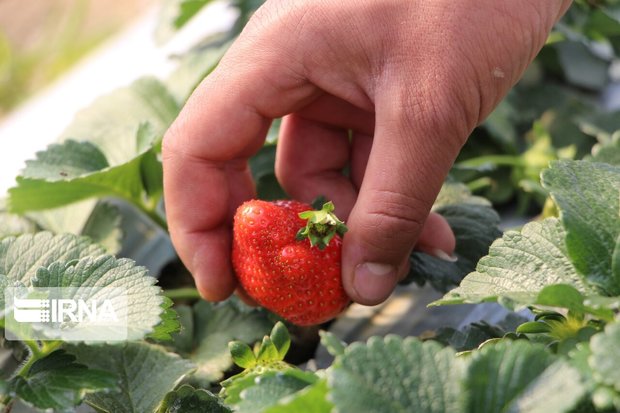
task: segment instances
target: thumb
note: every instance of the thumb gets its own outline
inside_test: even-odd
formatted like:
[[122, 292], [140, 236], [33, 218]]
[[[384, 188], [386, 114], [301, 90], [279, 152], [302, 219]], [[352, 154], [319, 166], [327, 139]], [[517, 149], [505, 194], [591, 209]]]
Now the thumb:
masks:
[[[349, 230], [344, 238], [342, 267], [344, 287], [351, 298], [358, 303], [372, 305], [382, 302], [389, 296], [400, 279], [408, 269], [408, 258], [421, 233], [433, 203], [450, 168], [469, 132], [466, 127], [447, 127], [445, 117], [423, 118], [402, 108], [389, 108], [384, 114], [380, 110], [381, 106], [377, 104], [375, 136], [363, 180], [356, 203], [347, 221]], [[436, 231], [451, 231], [447, 225], [429, 225]], [[445, 238], [445, 234], [436, 233], [436, 237]], [[445, 251], [448, 256], [453, 251]], [[442, 118], [444, 122], [435, 122]]]

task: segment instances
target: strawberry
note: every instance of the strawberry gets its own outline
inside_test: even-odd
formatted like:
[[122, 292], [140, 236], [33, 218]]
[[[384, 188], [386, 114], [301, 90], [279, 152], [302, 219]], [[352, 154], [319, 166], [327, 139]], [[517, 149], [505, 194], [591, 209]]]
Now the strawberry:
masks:
[[242, 289], [259, 304], [297, 325], [309, 325], [318, 324], [333, 318], [343, 310], [349, 301], [341, 282], [341, 237], [347, 228], [332, 212], [334, 207], [331, 202], [325, 203], [321, 211], [313, 211], [309, 205], [295, 201], [280, 201], [270, 202], [258, 200], [244, 202], [237, 210], [234, 218], [232, 262]]

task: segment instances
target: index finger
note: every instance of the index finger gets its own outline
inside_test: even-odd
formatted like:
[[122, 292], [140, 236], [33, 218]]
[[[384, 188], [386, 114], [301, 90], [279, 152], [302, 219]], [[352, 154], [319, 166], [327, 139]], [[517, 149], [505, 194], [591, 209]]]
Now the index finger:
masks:
[[[218, 68], [204, 80], [192, 95], [164, 138], [162, 154], [164, 171], [164, 191], [170, 234], [178, 254], [195, 279], [197, 287], [204, 298], [215, 301], [224, 299], [232, 293], [236, 285], [230, 262], [231, 237], [230, 220], [237, 206], [254, 195], [254, 186], [246, 160], [262, 147], [271, 119], [293, 111], [313, 98], [316, 89], [290, 76], [291, 70], [283, 67], [282, 62], [247, 58], [253, 54], [243, 47], [233, 46]], [[233, 65], [239, 55], [254, 63], [246, 66]]]

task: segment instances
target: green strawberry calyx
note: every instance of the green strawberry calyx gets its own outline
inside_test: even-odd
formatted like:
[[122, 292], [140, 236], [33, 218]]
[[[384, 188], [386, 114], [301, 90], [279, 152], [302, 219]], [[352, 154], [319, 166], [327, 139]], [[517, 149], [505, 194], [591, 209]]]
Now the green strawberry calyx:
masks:
[[330, 201], [324, 203], [320, 210], [310, 210], [299, 213], [299, 217], [307, 221], [306, 226], [300, 229], [296, 236], [297, 240], [303, 240], [307, 238], [310, 240], [311, 246], [316, 246], [321, 250], [328, 246], [330, 242], [336, 234], [343, 236], [348, 229], [344, 223], [333, 212], [335, 208], [333, 203]]

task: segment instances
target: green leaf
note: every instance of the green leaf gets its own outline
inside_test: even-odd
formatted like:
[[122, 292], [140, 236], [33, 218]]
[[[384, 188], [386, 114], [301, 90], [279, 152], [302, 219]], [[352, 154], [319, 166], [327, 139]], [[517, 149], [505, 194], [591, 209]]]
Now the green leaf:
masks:
[[27, 233], [33, 233], [36, 229], [36, 225], [28, 218], [9, 213], [6, 207], [6, 203], [4, 199], [0, 197], [0, 239], [9, 236], [15, 236]]
[[[110, 253], [115, 254], [121, 250], [123, 233], [120, 228], [121, 222], [121, 215], [118, 208], [110, 203], [102, 202], [98, 201], [81, 230], [78, 234], [90, 237], [96, 243], [104, 247]], [[56, 232], [69, 232], [65, 230]]]
[[554, 307], [561, 307], [569, 309], [579, 313], [584, 313], [584, 308], [583, 303], [584, 299], [580, 292], [570, 285], [559, 284], [547, 286], [540, 291], [537, 298], [536, 303], [542, 305]]
[[[614, 135], [616, 131], [620, 130], [620, 111], [615, 110], [611, 112], [605, 111], [595, 111], [584, 116], [577, 117], [577, 120], [581, 129], [586, 133], [594, 137], [605, 146], [609, 144], [617, 149], [620, 142], [616, 139], [614, 143]], [[595, 148], [601, 148], [596, 146], [593, 149], [593, 153], [596, 153]]]
[[121, 413], [150, 412], [154, 411], [168, 393], [193, 369], [192, 363], [181, 358], [176, 354], [167, 352], [161, 347], [141, 342], [128, 342], [122, 345], [105, 345], [99, 346], [71, 345], [67, 346], [67, 351], [77, 356], [78, 362], [85, 364], [90, 368], [106, 370], [115, 374], [120, 378], [119, 391], [99, 392], [87, 395], [84, 401], [99, 411], [110, 413]]
[[[32, 235], [24, 235], [17, 237], [9, 237], [0, 241], [0, 273], [6, 277], [5, 282], [0, 285], [0, 295], [4, 296], [4, 288], [20, 284], [26, 287], [76, 287], [77, 292], [83, 287], [106, 287], [123, 288], [127, 301], [128, 339], [138, 339], [144, 337], [160, 320], [162, 296], [154, 278], [147, 276], [147, 269], [138, 266], [130, 259], [117, 259], [109, 255], [104, 255], [105, 251], [85, 237], [79, 237], [71, 234], [55, 235], [45, 232]], [[113, 301], [118, 297], [109, 297]]]
[[244, 369], [249, 369], [253, 368], [256, 364], [256, 356], [253, 352], [251, 348], [247, 344], [240, 341], [231, 341], [228, 346], [232, 357], [235, 364]]
[[171, 93], [178, 102], [185, 102], [197, 86], [217, 65], [224, 54], [228, 49], [232, 43], [227, 36], [217, 36], [205, 45], [201, 45], [197, 48], [186, 53], [181, 59], [176, 68], [170, 75], [166, 81], [166, 85]]
[[74, 121], [61, 136], [63, 143], [50, 146], [47, 151], [39, 152], [36, 160], [29, 162], [22, 175], [17, 179], [18, 185], [10, 190], [10, 208], [14, 211], [26, 211], [53, 208], [91, 197], [118, 196], [139, 204], [143, 202], [143, 196], [153, 203], [158, 200], [161, 184], [159, 161], [155, 158], [159, 142], [165, 131], [178, 113], [179, 107], [175, 100], [161, 83], [153, 78], [141, 78], [130, 85], [98, 98], [91, 106], [77, 113]]
[[445, 345], [448, 345], [459, 352], [468, 351], [476, 349], [483, 343], [492, 339], [504, 337], [511, 332], [514, 332], [519, 325], [527, 320], [527, 319], [515, 313], [508, 313], [506, 317], [496, 325], [491, 325], [484, 321], [477, 322], [469, 324], [458, 330], [453, 328], [447, 327], [438, 329], [436, 333], [431, 339]]
[[265, 336], [259, 348], [257, 355], [257, 361], [260, 365], [260, 363], [265, 363], [273, 361], [277, 361], [280, 359], [278, 350], [274, 344], [268, 336]]
[[321, 338], [321, 344], [325, 347], [329, 354], [335, 357], [344, 354], [346, 346], [347, 345], [332, 333], [324, 330], [320, 330], [319, 334]]
[[477, 265], [476, 271], [466, 276], [459, 287], [446, 294], [443, 299], [432, 304], [445, 304], [469, 302], [497, 301], [501, 297], [510, 301], [503, 300], [504, 305], [511, 301], [524, 305], [534, 303], [540, 291], [545, 287], [552, 284], [568, 284], [584, 295], [595, 295], [597, 291], [587, 283], [585, 279], [577, 273], [568, 256], [564, 242], [565, 232], [561, 222], [553, 217], [539, 222], [531, 222], [525, 225], [520, 232], [508, 231], [490, 246], [489, 255], [482, 258]]
[[536, 345], [524, 340], [509, 341], [505, 340], [483, 346], [479, 351], [473, 352], [464, 382], [465, 396], [465, 411], [473, 413], [487, 413], [511, 411], [519, 412], [524, 411], [517, 408], [522, 397], [527, 399], [528, 387], [533, 382], [555, 361], [555, 357], [542, 345]]
[[617, 321], [607, 325], [604, 332], [594, 335], [588, 343], [579, 343], [574, 350], [569, 353], [569, 363], [581, 373], [582, 380], [591, 394], [592, 403], [597, 407], [598, 411], [617, 411], [620, 407], [620, 392], [616, 381], [620, 360], [617, 349], [617, 345], [620, 334], [620, 325]]
[[316, 382], [318, 377], [313, 373], [306, 372], [296, 369], [289, 369], [281, 372], [270, 371], [256, 377], [253, 377], [251, 381], [244, 382], [247, 386], [237, 393], [238, 397], [227, 398], [226, 403], [234, 405], [234, 412], [245, 413], [257, 413], [262, 412], [266, 409], [277, 404], [282, 399], [299, 391]]
[[182, 385], [181, 387], [167, 394], [159, 408], [157, 409], [156, 413], [232, 413], [232, 410], [223, 404], [221, 400], [215, 395], [208, 391], [203, 389], [195, 389], [191, 386], [187, 385]]
[[531, 321], [522, 324], [518, 327], [516, 331], [517, 333], [530, 334], [546, 333], [550, 331], [551, 327], [547, 324], [543, 322], [537, 321]]
[[145, 337], [158, 341], [172, 341], [172, 333], [180, 332], [181, 326], [177, 312], [172, 307], [174, 303], [169, 297], [163, 297], [163, 300], [160, 306], [163, 312], [160, 316], [160, 322], [154, 327], [153, 331]]
[[265, 200], [274, 200], [286, 198], [288, 197], [278, 182], [275, 176], [274, 165], [275, 161], [276, 145], [266, 144], [249, 161], [250, 168], [257, 188], [257, 198]]
[[613, 388], [616, 392], [620, 393], [620, 322], [607, 324], [604, 332], [593, 336], [590, 342], [591, 356], [588, 360], [592, 370], [594, 379], [600, 384]]
[[516, 152], [518, 139], [518, 132], [516, 128], [516, 123], [515, 119], [517, 115], [514, 107], [510, 102], [510, 98], [503, 100], [491, 113], [484, 122], [483, 126], [489, 133], [494, 140], [499, 143], [506, 153], [512, 153]]
[[178, 349], [198, 365], [198, 367], [189, 380], [197, 385], [205, 386], [222, 378], [224, 372], [230, 368], [233, 363], [228, 347], [230, 341], [235, 340], [250, 343], [260, 339], [271, 330], [272, 324], [268, 319], [265, 312], [259, 309], [251, 309], [233, 298], [221, 303], [215, 304], [204, 301], [200, 301], [193, 306], [193, 317], [189, 329], [192, 333], [192, 340], [191, 349]]
[[416, 281], [419, 285], [429, 281], [437, 291], [446, 291], [460, 283], [464, 276], [475, 269], [477, 263], [488, 251], [490, 246], [501, 234], [499, 227], [499, 216], [491, 207], [472, 204], [461, 204], [438, 207], [435, 211], [444, 217], [448, 222], [455, 235], [456, 243], [454, 254], [457, 258], [457, 262], [450, 262], [415, 250], [410, 257], [410, 272], [405, 282]]
[[10, 283], [18, 281], [28, 286], [39, 268], [49, 266], [55, 262], [67, 262], [88, 257], [96, 257], [106, 253], [100, 246], [93, 244], [87, 237], [80, 237], [70, 234], [56, 235], [46, 232], [42, 232], [32, 235], [22, 235], [18, 237], [9, 237], [0, 241], [0, 273], [6, 276]]
[[553, 45], [556, 51], [562, 68], [568, 82], [572, 84], [592, 90], [600, 90], [607, 84], [609, 80], [608, 76], [609, 62], [600, 58], [592, 53], [587, 46], [579, 42], [571, 41], [566, 41]]
[[75, 357], [62, 350], [56, 350], [45, 357], [34, 362], [31, 367], [26, 377], [16, 376], [7, 382], [7, 389], [24, 401], [37, 408], [42, 409], [67, 410], [81, 403], [86, 395], [95, 392], [115, 389], [117, 385], [117, 375], [101, 370], [88, 368], [84, 365], [75, 362]]
[[118, 166], [128, 162], [146, 150], [144, 143], [138, 140], [139, 131], [146, 132], [144, 124], [148, 124], [148, 134], [152, 137], [161, 138], [179, 112], [179, 105], [166, 88], [160, 81], [152, 77], [144, 77], [134, 81], [131, 85], [121, 88], [98, 98], [88, 107], [78, 112], [73, 122], [61, 135], [61, 140], [71, 139], [90, 142], [100, 149], [111, 166]]
[[117, 207], [107, 202], [103, 202], [92, 199], [79, 202], [62, 207], [48, 210], [28, 213], [27, 216], [43, 229], [57, 234], [68, 233], [87, 236], [99, 245], [103, 246], [107, 252], [114, 254], [120, 250], [122, 245], [121, 215]]
[[149, 199], [159, 200], [161, 198], [163, 191], [163, 166], [155, 150], [147, 150], [142, 156], [140, 167], [140, 176], [146, 197]]
[[[591, 160], [595, 162], [606, 163], [617, 166], [620, 166], [620, 134], [617, 134], [613, 139], [613, 141], [605, 145], [598, 145], [593, 148], [593, 155]], [[620, 118], [620, 113], [615, 116]]]
[[620, 234], [620, 220], [618, 214], [620, 207], [619, 193], [620, 189], [620, 168], [606, 164], [581, 161], [559, 161], [551, 164], [551, 168], [545, 171], [542, 176], [543, 185], [548, 189], [561, 212], [561, 218], [566, 230], [566, 244], [568, 253], [577, 270], [587, 278], [589, 282], [597, 286], [607, 295], [620, 295], [620, 274], [612, 275], [612, 255], [617, 239]]
[[278, 359], [283, 360], [290, 347], [291, 341], [290, 336], [288, 330], [284, 324], [279, 321], [274, 326], [270, 334], [270, 338], [277, 350], [279, 356]]
[[[538, 295], [534, 303], [543, 306], [565, 308], [575, 315], [582, 316], [587, 313], [604, 320], [613, 320], [613, 313], [608, 305], [590, 306], [584, 304], [586, 298], [577, 290], [573, 286], [562, 284], [556, 284], [544, 287]], [[596, 299], [597, 296], [587, 296], [588, 300]]]
[[616, 240], [616, 244], [613, 251], [612, 256], [612, 275], [614, 279], [620, 280], [620, 234]]
[[181, 354], [189, 354], [193, 349], [194, 324], [193, 316], [193, 312], [191, 307], [187, 305], [177, 305], [175, 308], [180, 326], [180, 330], [172, 334], [172, 343], [165, 343], [177, 352]]
[[[134, 261], [127, 259], [118, 259], [108, 255], [102, 255], [97, 257], [86, 257], [73, 261], [55, 262], [48, 266], [39, 268], [31, 281], [33, 287], [43, 288], [56, 287], [75, 287], [75, 292], [83, 299], [88, 299], [87, 295], [81, 292], [84, 287], [95, 287], [99, 288], [110, 287], [115, 290], [95, 290], [98, 300], [110, 299], [115, 307], [125, 304], [127, 317], [127, 340], [133, 340], [140, 339], [150, 332], [160, 321], [162, 310], [163, 297], [160, 295], [161, 289], [155, 285], [156, 279], [147, 275], [147, 269], [135, 265]], [[116, 294], [116, 288], [122, 288], [125, 297], [104, 294]], [[98, 340], [105, 339], [105, 331], [102, 330]], [[48, 333], [53, 334], [56, 329], [51, 329]], [[64, 337], [69, 333], [63, 331]], [[122, 298], [123, 302], [115, 303]]]
[[163, 5], [159, 17], [155, 35], [156, 40], [159, 44], [163, 44], [171, 38], [181, 28], [205, 6], [213, 0], [166, 0]]
[[280, 399], [277, 404], [264, 409], [262, 413], [288, 413], [292, 412], [315, 413], [331, 413], [333, 409], [333, 404], [327, 400], [328, 387], [326, 380], [319, 380], [314, 384], [306, 387], [293, 394]]
[[[148, 151], [123, 164], [115, 166], [104, 166], [99, 162], [91, 161], [91, 155], [95, 160], [103, 154], [96, 146], [89, 142], [79, 142], [68, 140], [63, 143], [50, 145], [46, 151], [38, 152], [36, 160], [27, 162], [27, 167], [17, 179], [18, 185], [9, 190], [9, 205], [11, 210], [19, 213], [54, 208], [92, 197], [117, 196], [129, 200], [139, 200], [146, 191], [142, 177], [142, 166], [144, 161], [154, 155]], [[72, 166], [70, 170], [63, 165], [70, 162]]]
[[60, 144], [51, 144], [46, 151], [37, 152], [37, 158], [26, 162], [27, 168], [20, 174], [24, 178], [45, 178], [51, 181], [69, 180], [91, 172], [96, 172], [109, 166], [107, 159], [97, 146], [90, 142], [77, 142], [73, 140], [68, 140]]
[[620, 310], [620, 297], [589, 296], [585, 298], [584, 303], [588, 306], [595, 309], [601, 309], [616, 310]]
[[410, 257], [410, 271], [404, 282], [415, 282], [421, 285], [427, 282], [431, 283], [435, 289], [445, 292], [459, 283], [466, 274], [474, 270], [479, 259], [486, 254], [491, 243], [501, 235], [498, 227], [499, 223], [499, 216], [492, 208], [490, 203], [483, 198], [472, 195], [464, 184], [453, 182], [445, 182], [433, 206], [433, 211], [442, 215], [448, 222], [455, 235], [456, 241], [455, 255], [457, 262], [449, 262], [419, 251], [414, 251]]
[[461, 412], [459, 401], [460, 385], [459, 381], [462, 376], [462, 361], [454, 357], [454, 350], [442, 347], [434, 342], [422, 342], [412, 338], [402, 339], [394, 335], [384, 338], [372, 337], [367, 344], [354, 343], [348, 347], [344, 355], [337, 358], [328, 374], [328, 382], [331, 389], [330, 398], [338, 411], [362, 413], [367, 412], [421, 412]]
[[514, 401], [509, 404], [509, 410], [503, 409], [502, 412], [507, 411], [518, 413], [545, 413], [552, 412], [556, 413], [573, 412], [586, 393], [586, 388], [578, 371], [563, 360], [558, 360], [545, 369], [537, 378], [530, 382]]

